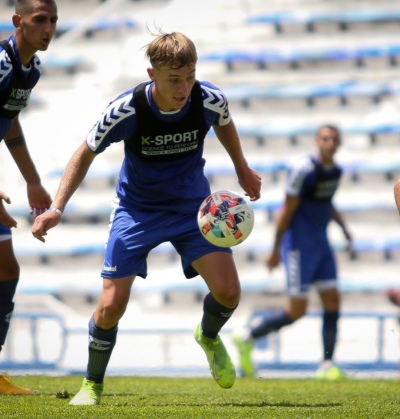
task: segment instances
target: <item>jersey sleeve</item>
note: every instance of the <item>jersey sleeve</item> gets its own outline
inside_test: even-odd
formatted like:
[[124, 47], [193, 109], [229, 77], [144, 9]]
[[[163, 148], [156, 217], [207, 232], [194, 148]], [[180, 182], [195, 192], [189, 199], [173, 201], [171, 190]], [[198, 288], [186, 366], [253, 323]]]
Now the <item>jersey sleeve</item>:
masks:
[[6, 89], [9, 83], [12, 71], [12, 65], [11, 61], [3, 48], [0, 51], [0, 91]]
[[231, 116], [229, 110], [228, 103], [227, 99], [224, 94], [220, 89], [208, 82], [202, 81], [200, 83], [201, 86], [206, 120], [210, 125], [226, 126], [231, 120]]
[[86, 138], [86, 142], [89, 149], [98, 155], [105, 150], [111, 143], [119, 142], [132, 136], [136, 126], [135, 110], [133, 100], [132, 90], [131, 90], [121, 95], [111, 102], [102, 114], [101, 116], [89, 132]]
[[304, 158], [293, 164], [289, 167], [286, 178], [286, 194], [290, 196], [295, 197], [301, 198], [303, 195], [307, 180], [312, 173], [314, 166], [309, 158]]

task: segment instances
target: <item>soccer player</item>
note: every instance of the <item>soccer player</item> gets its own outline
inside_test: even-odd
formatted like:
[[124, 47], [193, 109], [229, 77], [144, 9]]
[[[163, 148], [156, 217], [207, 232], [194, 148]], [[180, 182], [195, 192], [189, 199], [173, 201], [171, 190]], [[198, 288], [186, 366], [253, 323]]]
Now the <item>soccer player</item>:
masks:
[[287, 277], [287, 288], [289, 296], [287, 307], [280, 310], [276, 314], [267, 316], [256, 325], [234, 331], [233, 339], [238, 348], [241, 367], [244, 375], [251, 376], [255, 374], [255, 368], [252, 358], [252, 350], [257, 339], [291, 324], [303, 316], [306, 312], [310, 288], [314, 285], [320, 296], [323, 308], [322, 338], [323, 342], [323, 360], [317, 372], [317, 377], [331, 379], [343, 377], [343, 373], [332, 361], [336, 342], [340, 300], [337, 283], [337, 269], [333, 252], [328, 242], [327, 231], [328, 223], [333, 219], [342, 229], [346, 239], [351, 245], [351, 236], [341, 215], [331, 202], [339, 183], [343, 171], [334, 161], [334, 156], [341, 143], [340, 132], [335, 126], [325, 125], [318, 129], [316, 136], [317, 153], [301, 159], [289, 168], [286, 183], [286, 197], [277, 219], [276, 232], [272, 253], [266, 256], [266, 263], [268, 270], [277, 267], [282, 257]]
[[[400, 307], [400, 288], [395, 288], [388, 289], [386, 293], [386, 294], [390, 302], [399, 307]], [[398, 210], [398, 211], [400, 215], [400, 179], [398, 179], [395, 184], [394, 187], [394, 195], [396, 206]]]
[[[19, 113], [27, 104], [31, 91], [38, 81], [41, 73], [41, 63], [35, 52], [47, 50], [55, 32], [57, 19], [57, 6], [54, 0], [15, 0], [15, 12], [12, 18], [15, 30], [14, 34], [9, 38], [0, 42], [0, 142], [3, 138], [5, 143], [27, 184], [27, 194], [31, 214], [39, 214], [49, 208], [51, 201], [50, 196], [41, 184], [41, 180], [29, 153], [19, 119]], [[10, 197], [4, 192], [0, 190], [0, 352], [5, 341], [14, 307], [13, 298], [15, 294], [19, 278], [20, 268], [13, 251], [11, 228], [17, 227], [17, 221], [7, 213], [4, 203], [11, 204]], [[0, 394], [34, 394], [33, 390], [14, 386], [8, 377], [0, 376]]]
[[43, 242], [48, 230], [58, 224], [68, 201], [84, 178], [95, 157], [113, 143], [124, 141], [125, 154], [116, 188], [117, 196], [111, 217], [109, 236], [102, 270], [103, 288], [99, 303], [89, 322], [89, 357], [86, 376], [79, 391], [71, 401], [71, 405], [95, 405], [100, 403], [106, 369], [117, 337], [118, 323], [124, 313], [130, 297], [131, 287], [136, 276], [147, 277], [147, 254], [161, 242], [170, 241], [180, 255], [185, 276], [189, 279], [199, 274], [203, 277], [210, 291], [204, 300], [202, 321], [195, 327], [194, 337], [206, 354], [212, 376], [221, 387], [230, 389], [234, 384], [236, 375], [235, 368], [219, 336], [219, 332], [238, 306], [240, 295], [240, 284], [231, 249], [217, 247], [207, 242], [201, 234], [197, 224], [197, 214], [200, 204], [211, 193], [209, 183], [204, 173], [203, 147], [207, 132], [212, 127], [233, 162], [240, 185], [252, 201], [260, 198], [261, 176], [249, 167], [242, 151], [240, 140], [223, 93], [209, 82], [196, 80], [197, 51], [194, 44], [186, 35], [176, 32], [160, 33], [146, 47], [146, 56], [152, 65], [147, 70], [149, 80], [123, 93], [110, 103], [68, 163], [50, 210], [37, 217], [32, 228], [33, 235]]

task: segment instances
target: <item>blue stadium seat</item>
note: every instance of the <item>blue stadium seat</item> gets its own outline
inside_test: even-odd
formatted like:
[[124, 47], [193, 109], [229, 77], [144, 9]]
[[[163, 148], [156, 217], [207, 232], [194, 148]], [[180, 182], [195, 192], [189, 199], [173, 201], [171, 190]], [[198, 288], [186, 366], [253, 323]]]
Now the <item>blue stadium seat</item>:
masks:
[[[86, 242], [75, 243], [73, 244], [63, 241], [59, 241], [57, 245], [47, 246], [37, 246], [37, 242], [27, 242], [23, 244], [15, 244], [14, 247], [15, 253], [17, 257], [31, 257], [38, 258], [41, 264], [49, 264], [51, 257], [71, 257], [84, 256], [96, 254], [102, 255], [105, 247], [105, 243], [101, 241], [95, 241], [89, 238]], [[169, 257], [171, 261], [176, 260], [177, 256], [176, 251], [170, 243], [162, 243], [150, 252], [153, 254], [165, 255]]]
[[84, 61], [82, 57], [78, 56], [73, 56], [67, 57], [59, 56], [54, 54], [50, 54], [42, 59], [43, 69], [44, 75], [49, 70], [59, 70], [64, 71], [68, 74], [72, 75], [76, 73], [82, 65]]
[[[122, 27], [129, 28], [138, 28], [138, 23], [134, 20], [127, 16], [122, 16], [118, 17], [105, 17], [96, 19], [85, 31], [85, 36], [89, 37], [93, 35], [94, 33], [109, 30], [114, 30]], [[61, 20], [57, 24], [57, 36], [74, 29], [79, 26], [80, 20]], [[0, 32], [9, 33], [10, 35], [14, 32], [15, 28], [11, 20], [0, 20]]]
[[327, 97], [338, 97], [342, 105], [347, 104], [349, 98], [354, 97], [360, 97], [371, 98], [373, 102], [378, 103], [382, 95], [397, 94], [399, 90], [397, 86], [390, 87], [389, 82], [366, 82], [344, 81], [342, 82], [312, 83], [261, 86], [253, 85], [243, 85], [230, 87], [223, 89], [229, 101], [230, 102], [239, 101], [243, 107], [249, 107], [252, 100], [270, 100], [303, 99], [311, 107], [314, 103], [315, 99]]
[[[123, 16], [119, 17], [105, 17], [96, 19], [85, 31], [85, 36], [89, 37], [93, 36], [96, 32], [100, 32], [108, 30], [115, 30], [121, 28], [138, 28], [138, 23], [134, 20], [127, 16]], [[57, 25], [57, 34], [60, 35], [73, 29], [79, 26], [80, 22], [79, 20], [61, 20]]]
[[[395, 173], [400, 173], [400, 162], [395, 160], [393, 161], [382, 161], [354, 160], [340, 163], [345, 173], [349, 175], [353, 181], [359, 181], [363, 174], [382, 174], [386, 180], [392, 181]], [[277, 181], [279, 174], [285, 172], [288, 166], [288, 160], [276, 159], [275, 160], [251, 161], [251, 167], [263, 175], [270, 175], [273, 182]], [[119, 173], [120, 165], [111, 166], [91, 167], [82, 185], [83, 188], [86, 182], [94, 180], [105, 181], [110, 186], [114, 186]], [[234, 168], [230, 160], [223, 161], [219, 160], [218, 162], [211, 160], [206, 162], [205, 169], [206, 175], [211, 183], [219, 176], [235, 176]], [[16, 207], [11, 209], [12, 214], [24, 218], [27, 216], [27, 207]], [[58, 178], [62, 177], [63, 169], [58, 168], [50, 171], [46, 176]], [[78, 212], [82, 209], [76, 208], [73, 204], [69, 204], [65, 214], [68, 216]], [[107, 216], [110, 211], [110, 206], [108, 205], [101, 206], [98, 212], [102, 214], [102, 217]], [[84, 210], [81, 214], [86, 214]]]
[[[308, 136], [313, 136], [318, 128], [320, 124], [299, 124], [295, 122], [292, 125], [289, 120], [286, 125], [280, 124], [273, 124], [243, 125], [237, 124], [237, 129], [241, 137], [251, 137], [256, 139], [259, 145], [264, 145], [266, 139], [280, 138], [285, 137], [289, 139], [292, 144], [296, 144], [298, 137], [303, 135]], [[366, 121], [361, 124], [359, 123], [350, 124], [345, 126], [339, 126], [344, 136], [349, 135], [365, 135], [369, 137], [371, 144], [376, 143], [376, 135], [387, 134], [400, 133], [400, 121], [394, 121], [382, 122]]]
[[357, 10], [347, 10], [329, 11], [309, 12], [305, 11], [297, 12], [291, 12], [283, 11], [272, 13], [262, 13], [251, 16], [246, 20], [250, 24], [270, 24], [274, 26], [276, 33], [281, 33], [284, 26], [304, 25], [307, 31], [312, 32], [315, 28], [315, 24], [337, 24], [340, 29], [346, 30], [349, 24], [353, 24], [366, 23], [370, 24], [379, 23], [395, 23], [400, 22], [400, 10], [380, 9], [365, 9]]
[[235, 63], [243, 62], [254, 63], [260, 69], [266, 69], [269, 64], [278, 63], [288, 63], [292, 69], [298, 68], [300, 62], [313, 62], [353, 60], [359, 66], [363, 65], [365, 59], [372, 58], [387, 58], [390, 65], [398, 65], [396, 60], [400, 53], [400, 44], [384, 44], [380, 45], [362, 46], [364, 45], [354, 46], [325, 47], [311, 49], [311, 48], [267, 49], [263, 48], [258, 49], [254, 48], [230, 49], [216, 51], [202, 54], [199, 59], [206, 61], [211, 61], [224, 62], [228, 71], [233, 71]]
[[[400, 250], [400, 239], [382, 238], [371, 238], [369, 239], [355, 239], [351, 248], [348, 248], [347, 243], [341, 240], [331, 242], [332, 248], [337, 252], [346, 252], [351, 260], [357, 260], [361, 255], [369, 253], [380, 253], [385, 260], [391, 260], [393, 256], [393, 252]], [[259, 260], [265, 256], [271, 249], [271, 243], [256, 241], [258, 242], [247, 241], [234, 248], [234, 254], [244, 253], [248, 262]]]
[[[395, 204], [390, 202], [383, 202], [382, 200], [378, 199], [371, 198], [370, 200], [364, 199], [356, 199], [353, 201], [348, 200], [344, 200], [339, 203], [336, 203], [337, 208], [344, 213], [358, 213], [380, 211], [393, 211], [395, 208]], [[267, 218], [269, 221], [273, 219], [273, 215], [282, 205], [282, 199], [272, 199], [261, 197], [259, 200], [252, 202], [252, 207], [256, 210], [263, 211], [267, 214]]]

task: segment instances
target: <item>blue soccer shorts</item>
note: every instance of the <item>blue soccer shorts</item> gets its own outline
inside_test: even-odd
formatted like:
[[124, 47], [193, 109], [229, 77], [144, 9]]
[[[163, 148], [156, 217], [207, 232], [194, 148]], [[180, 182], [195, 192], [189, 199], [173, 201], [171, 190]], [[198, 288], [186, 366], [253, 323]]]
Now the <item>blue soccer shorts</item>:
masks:
[[292, 296], [299, 296], [308, 294], [312, 286], [316, 287], [318, 291], [337, 288], [337, 267], [333, 252], [328, 246], [317, 247], [311, 250], [288, 248], [282, 248], [282, 258], [286, 272], [288, 294]]
[[147, 274], [147, 259], [149, 252], [163, 242], [171, 242], [181, 257], [182, 268], [187, 279], [199, 275], [191, 266], [192, 262], [207, 254], [218, 251], [233, 253], [231, 249], [218, 247], [210, 243], [201, 235], [197, 223], [197, 214], [182, 214], [169, 212], [141, 210], [136, 208], [125, 208], [121, 206], [116, 206], [111, 215], [109, 236], [105, 250], [104, 262], [101, 274], [102, 278], [114, 279], [134, 275], [146, 278]]
[[11, 238], [12, 233], [10, 228], [6, 226], [5, 225], [0, 223], [0, 241], [6, 240]]

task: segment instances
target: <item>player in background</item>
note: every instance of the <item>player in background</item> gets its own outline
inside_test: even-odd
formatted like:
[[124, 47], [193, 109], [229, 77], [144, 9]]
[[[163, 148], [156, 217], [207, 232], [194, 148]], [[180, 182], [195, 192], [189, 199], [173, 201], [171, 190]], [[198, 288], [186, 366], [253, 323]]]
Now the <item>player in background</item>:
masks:
[[[386, 294], [388, 298], [391, 303], [398, 307], [400, 307], [400, 288], [396, 287], [394, 287], [389, 289], [386, 293]], [[398, 179], [395, 184], [394, 187], [394, 194], [395, 202], [397, 209], [400, 215], [400, 179]]]
[[99, 303], [89, 322], [89, 357], [86, 376], [79, 391], [71, 401], [71, 405], [95, 405], [100, 403], [106, 369], [117, 337], [118, 323], [128, 304], [132, 285], [136, 276], [147, 278], [147, 254], [161, 242], [170, 241], [180, 255], [185, 276], [191, 278], [201, 274], [210, 291], [204, 299], [202, 319], [193, 332], [195, 339], [205, 352], [214, 378], [223, 389], [233, 387], [236, 375], [235, 368], [219, 336], [219, 332], [238, 306], [240, 295], [240, 284], [231, 249], [213, 246], [201, 235], [197, 223], [197, 215], [201, 202], [211, 193], [209, 183], [204, 173], [203, 147], [207, 132], [212, 127], [233, 162], [240, 185], [252, 201], [260, 198], [261, 176], [249, 167], [242, 151], [240, 140], [223, 93], [209, 82], [196, 80], [197, 51], [193, 42], [182, 33], [159, 33], [146, 47], [146, 56], [152, 65], [147, 70], [149, 80], [123, 93], [111, 102], [68, 163], [52, 206], [57, 211], [48, 211], [37, 217], [32, 228], [33, 235], [43, 242], [48, 230], [58, 224], [67, 203], [84, 178], [95, 157], [113, 143], [124, 141], [125, 154], [116, 188], [117, 195], [111, 217], [109, 236], [105, 252], [102, 272], [103, 288]]
[[275, 314], [267, 316], [256, 324], [234, 331], [233, 339], [238, 348], [241, 367], [244, 375], [251, 376], [255, 374], [255, 367], [252, 360], [252, 353], [256, 340], [293, 323], [306, 313], [310, 288], [314, 285], [320, 296], [323, 308], [322, 340], [323, 344], [323, 360], [317, 372], [317, 377], [331, 379], [341, 378], [344, 374], [332, 361], [336, 342], [340, 305], [340, 298], [337, 282], [337, 267], [333, 252], [329, 244], [327, 233], [327, 226], [332, 219], [342, 228], [344, 235], [350, 246], [352, 240], [343, 218], [331, 201], [338, 187], [342, 172], [341, 168], [334, 162], [334, 156], [341, 143], [340, 132], [335, 126], [325, 125], [318, 129], [316, 136], [317, 154], [300, 159], [288, 169], [286, 184], [286, 199], [277, 217], [275, 238], [272, 252], [266, 258], [267, 268], [271, 270], [278, 266], [281, 260], [284, 264], [287, 278], [287, 289], [289, 297], [287, 307], [280, 310]]
[[[0, 141], [3, 139], [22, 175], [27, 184], [27, 194], [31, 214], [39, 214], [49, 208], [51, 201], [50, 196], [41, 184], [41, 180], [29, 153], [19, 119], [19, 113], [27, 104], [32, 89], [39, 80], [41, 72], [41, 63], [35, 52], [47, 50], [55, 32], [57, 19], [57, 6], [54, 0], [15, 0], [15, 14], [11, 17], [16, 30], [13, 35], [0, 43]], [[13, 251], [11, 228], [17, 227], [17, 221], [8, 214], [4, 202], [10, 205], [11, 199], [7, 193], [0, 190], [0, 352], [5, 341], [14, 307], [13, 298], [15, 294], [20, 274], [20, 268]], [[0, 394], [32, 394], [33, 390], [21, 388], [12, 384], [10, 378], [0, 375]]]

